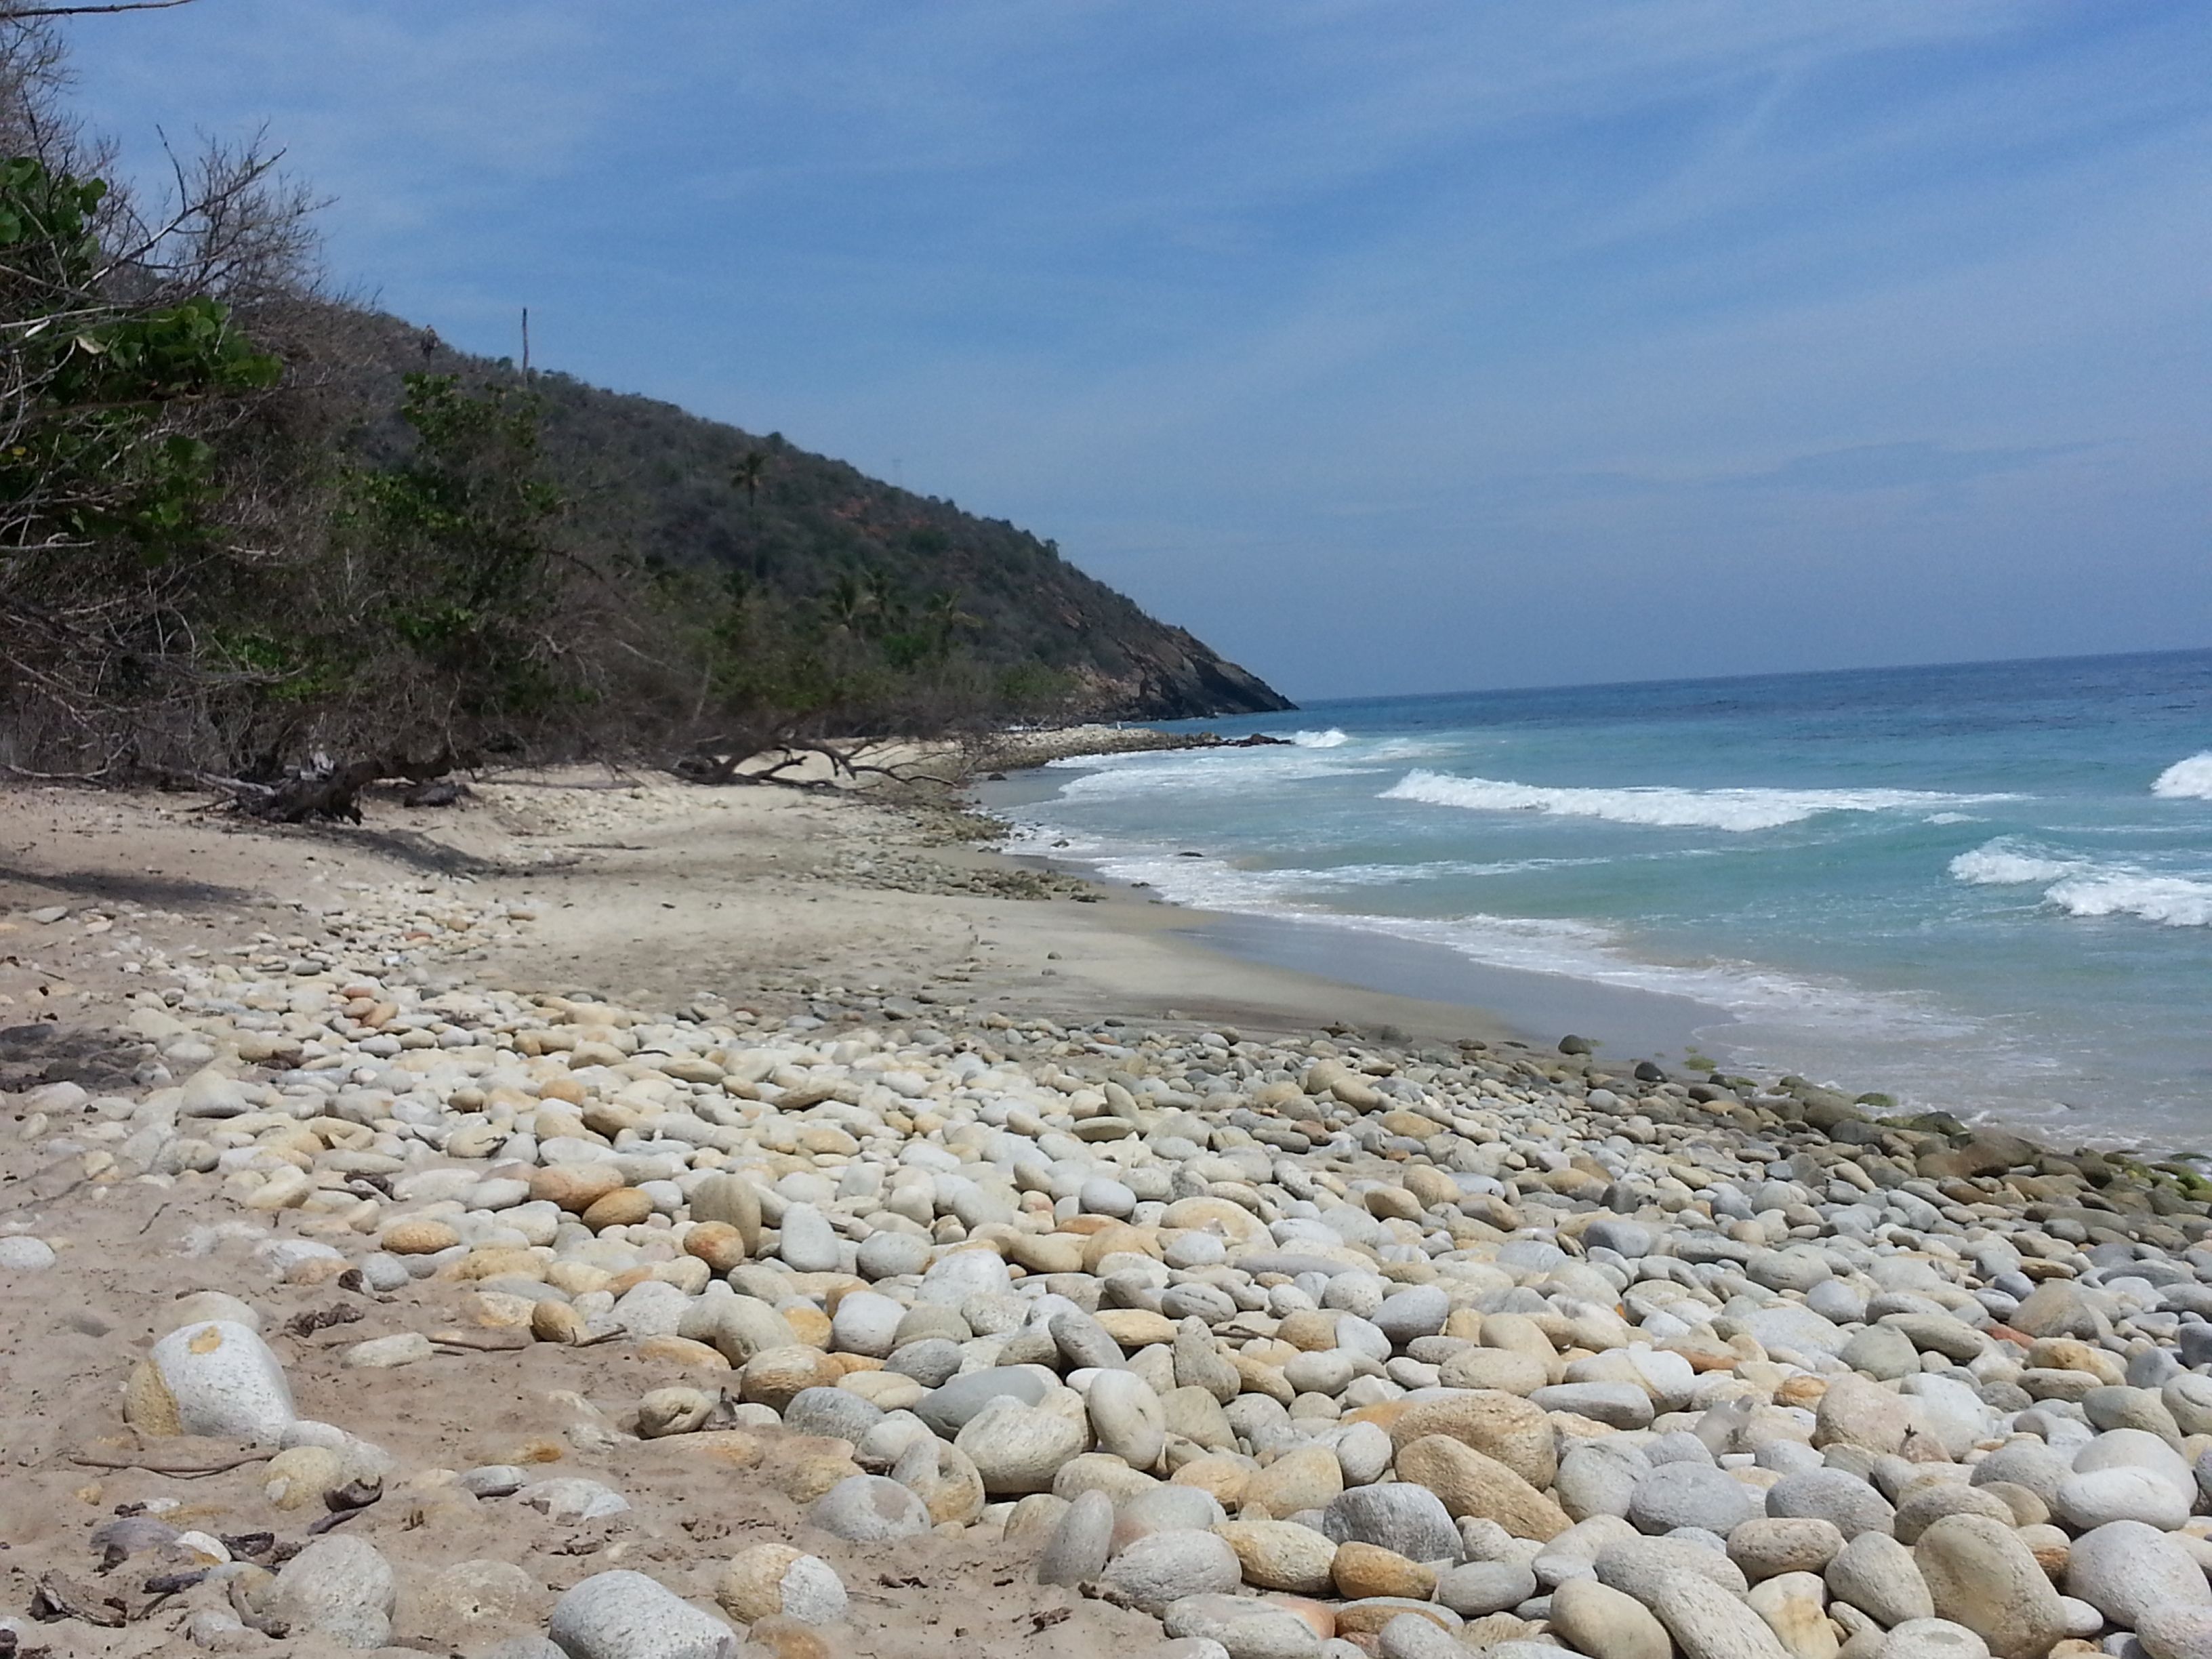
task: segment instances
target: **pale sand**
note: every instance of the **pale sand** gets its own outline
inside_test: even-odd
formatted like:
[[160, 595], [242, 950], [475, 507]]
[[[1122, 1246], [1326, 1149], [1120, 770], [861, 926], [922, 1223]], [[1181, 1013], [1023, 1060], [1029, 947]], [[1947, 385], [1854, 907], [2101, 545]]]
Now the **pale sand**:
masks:
[[[980, 1012], [1031, 1010], [1053, 1017], [1185, 1018], [1272, 1031], [1392, 1025], [1414, 1039], [1501, 1039], [1513, 1033], [1468, 1007], [1359, 989], [1209, 950], [1182, 936], [1207, 918], [1128, 891], [1051, 878], [1059, 891], [1084, 890], [1094, 902], [991, 896], [1036, 884], [1028, 866], [958, 838], [944, 809], [772, 787], [708, 788], [577, 769], [541, 780], [479, 782], [476, 798], [454, 809], [413, 810], [373, 801], [366, 827], [270, 828], [203, 808], [197, 798], [45, 789], [0, 790], [0, 955], [33, 958], [88, 993], [129, 988], [96, 937], [22, 921], [32, 908], [137, 903], [179, 918], [131, 924], [149, 939], [240, 943], [250, 932], [311, 933], [313, 913], [344, 900], [348, 884], [465, 879], [482, 892], [537, 901], [542, 915], [528, 947], [491, 948], [470, 972], [485, 983], [528, 990], [584, 987], [641, 1003], [674, 1006], [705, 992], [766, 1012], [803, 1001], [799, 985], [928, 995]], [[0, 1024], [24, 1018], [19, 1009], [82, 1008], [82, 1000], [40, 994], [55, 978], [0, 959]]]
[[[805, 986], [869, 987], [969, 1012], [1188, 1018], [1279, 1030], [1346, 1020], [1442, 1038], [1495, 1033], [1464, 1010], [1346, 989], [1193, 948], [1170, 931], [1191, 918], [1130, 895], [1018, 899], [950, 888], [1036, 889], [1035, 874], [946, 834], [950, 814], [768, 787], [708, 789], [576, 771], [543, 781], [479, 784], [477, 799], [443, 812], [372, 801], [366, 828], [269, 829], [205, 810], [196, 798], [30, 788], [0, 790], [0, 1102], [44, 1080], [79, 1079], [94, 1093], [126, 1092], [140, 1049], [115, 1030], [125, 995], [149, 987], [127, 967], [146, 946], [236, 959], [319, 935], [321, 915], [361, 886], [460, 887], [471, 902], [535, 900], [527, 945], [489, 944], [440, 971], [523, 989], [590, 987], [636, 1002], [674, 1006], [704, 991], [773, 1015], [805, 1005]], [[452, 1320], [464, 1287], [426, 1280], [381, 1298], [275, 1281], [251, 1249], [270, 1229], [213, 1189], [86, 1181], [83, 1159], [0, 1121], [0, 1233], [27, 1228], [60, 1249], [57, 1267], [0, 1279], [0, 1611], [17, 1615], [46, 1572], [120, 1593], [126, 1574], [102, 1581], [88, 1537], [121, 1505], [172, 1498], [225, 1533], [258, 1528], [295, 1540], [311, 1514], [270, 1507], [253, 1466], [199, 1480], [82, 1467], [71, 1455], [131, 1443], [121, 1417], [121, 1386], [179, 1295], [219, 1287], [247, 1297], [262, 1314], [306, 1416], [336, 1422], [393, 1452], [404, 1471], [509, 1460], [574, 1420], [588, 1400], [613, 1414], [653, 1388], [693, 1379], [628, 1345], [441, 1356], [398, 1373], [342, 1370], [337, 1353], [355, 1340]], [[635, 1564], [706, 1605], [722, 1562], [749, 1541], [794, 1535], [801, 1510], [765, 1477], [704, 1466], [674, 1440], [568, 1455], [543, 1473], [596, 1476], [627, 1493], [635, 1508], [616, 1522], [557, 1525], [511, 1505], [415, 1529], [393, 1502], [352, 1523], [416, 1584], [459, 1555], [522, 1562], [547, 1591], [520, 1614], [541, 1622], [553, 1593], [593, 1572]], [[1067, 1658], [1157, 1645], [1153, 1620], [1035, 1583], [1027, 1551], [929, 1536], [885, 1547], [821, 1544], [855, 1598], [840, 1651], [860, 1659]], [[25, 1643], [61, 1656], [177, 1650], [177, 1617], [136, 1608], [130, 1626], [110, 1631], [73, 1620], [24, 1627]], [[366, 1308], [362, 1321], [293, 1337], [285, 1322], [338, 1304]], [[191, 1230], [228, 1224], [240, 1235], [198, 1259], [181, 1252]], [[252, 1638], [235, 1650], [271, 1654], [325, 1650]]]

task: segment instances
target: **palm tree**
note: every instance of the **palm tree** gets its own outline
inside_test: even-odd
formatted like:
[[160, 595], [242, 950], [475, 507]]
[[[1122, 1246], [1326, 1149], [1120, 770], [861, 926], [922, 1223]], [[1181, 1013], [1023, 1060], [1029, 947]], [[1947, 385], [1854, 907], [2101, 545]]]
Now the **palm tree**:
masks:
[[848, 571], [839, 574], [831, 585], [828, 595], [828, 607], [832, 618], [848, 632], [858, 633], [862, 617], [872, 609], [874, 598], [868, 583], [863, 579]]
[[947, 589], [933, 592], [927, 602], [926, 613], [935, 653], [940, 657], [948, 654], [956, 629], [977, 625], [978, 619], [960, 609], [957, 595]]
[[757, 580], [764, 582], [768, 574], [768, 549], [759, 539], [757, 507], [757, 490], [765, 476], [769, 460], [768, 455], [761, 450], [752, 448], [740, 457], [732, 476], [732, 486], [744, 490], [748, 503], [748, 514], [756, 543], [754, 550], [754, 574]]
[[765, 476], [769, 458], [763, 451], [748, 450], [739, 459], [732, 475], [732, 486], [744, 489], [747, 498], [749, 511], [756, 508], [757, 491]]
[[894, 585], [888, 573], [880, 569], [872, 569], [866, 574], [866, 583], [870, 605], [878, 616], [895, 620], [904, 610], [894, 589]]

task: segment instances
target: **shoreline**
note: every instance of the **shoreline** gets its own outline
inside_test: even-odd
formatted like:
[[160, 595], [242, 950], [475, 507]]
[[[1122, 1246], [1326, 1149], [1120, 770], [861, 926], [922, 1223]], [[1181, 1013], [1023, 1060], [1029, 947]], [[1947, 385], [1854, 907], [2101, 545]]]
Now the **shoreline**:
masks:
[[[2055, 1146], [2104, 1148], [2138, 1158], [2179, 1156], [2212, 1164], [2212, 1152], [2184, 1125], [2105, 1121], [2094, 1079], [2075, 1090], [2039, 1093], [2035, 1054], [1994, 1054], [1996, 1085], [1978, 1091], [1942, 1064], [1946, 1038], [1918, 1032], [1902, 1014], [1891, 1030], [1880, 1000], [1911, 999], [1910, 988], [1868, 991], [1858, 1018], [1823, 1030], [1791, 1030], [1787, 1008], [1723, 1000], [1533, 965], [1489, 961], [1440, 940], [1410, 936], [1383, 918], [1339, 917], [1323, 909], [1214, 909], [1203, 899], [1164, 900], [1189, 919], [1186, 940], [1255, 966], [1307, 972], [1348, 987], [1465, 1010], [1538, 1050], [1572, 1035], [1617, 1064], [1650, 1057], [1676, 1072], [1772, 1079], [1802, 1074], [1850, 1097], [1881, 1100], [1893, 1115], [1942, 1114]], [[1033, 769], [974, 790], [986, 811], [1019, 823], [1024, 809], [1051, 793], [1053, 775]], [[1138, 890], [1085, 863], [1024, 846], [1014, 857], [1120, 891]], [[1787, 990], [1811, 994], [1825, 981], [1818, 963], [1778, 970]], [[1155, 829], [1146, 839], [1173, 848], [1175, 830]], [[1995, 1029], [2003, 1018], [1985, 1013], [1976, 1017]], [[1837, 981], [1839, 996], [1855, 996], [1854, 987]]]
[[[1285, 1037], [1336, 1031], [1389, 1048], [1469, 1042], [1553, 1057], [1563, 1037], [1587, 1042], [1597, 1064], [1621, 1068], [1655, 1060], [1673, 1077], [1701, 1080], [1711, 1069], [1700, 1036], [1735, 1017], [1693, 1000], [1473, 962], [1446, 948], [1332, 926], [1182, 906], [1049, 858], [986, 846], [1000, 818], [971, 804], [981, 781], [837, 785], [824, 770], [805, 788], [700, 786], [593, 767], [482, 777], [460, 809], [404, 811], [388, 790], [367, 827], [278, 828], [202, 811], [196, 797], [21, 783], [0, 788], [0, 1027], [26, 1002], [9, 994], [8, 952], [52, 939], [21, 916], [47, 903], [177, 901], [198, 928], [298, 917], [350, 882], [449, 878], [524, 891], [559, 926], [521, 951], [507, 946], [476, 954], [483, 982], [516, 991], [546, 991], [567, 976], [578, 988], [678, 1005], [719, 984], [769, 1014], [802, 1010], [821, 987], [912, 988], [958, 1013], [1224, 1024]], [[86, 848], [82, 830], [121, 843], [105, 859], [48, 859], [42, 872], [6, 854], [33, 802], [53, 808], [28, 847]], [[1138, 729], [1095, 726], [1024, 734], [1030, 764], [1091, 753], [1103, 735], [1150, 747]], [[2142, 1164], [2194, 1152], [2094, 1136], [2081, 1143]], [[870, 757], [926, 772], [943, 754], [893, 744]], [[1788, 1073], [1729, 1058], [1722, 1068], [1746, 1086], [1768, 1086]], [[2048, 1122], [1986, 1125], [2062, 1151]], [[66, 1005], [42, 996], [32, 1006], [44, 1020]], [[109, 975], [100, 994], [118, 994], [129, 982]]]
[[[1139, 932], [1194, 961], [1181, 979], [1202, 970], [1212, 984], [1234, 983], [1236, 992], [1212, 991], [1216, 1001], [1243, 1006], [1245, 1022], [1281, 1030], [1326, 1027], [1334, 1021], [1399, 1030], [1405, 1040], [1451, 1033], [1549, 1051], [1566, 1036], [1582, 1036], [1614, 1064], [1698, 1050], [1690, 1027], [1683, 1023], [1695, 1009], [1700, 1029], [1724, 1024], [1729, 1013], [1684, 998], [1613, 989], [1555, 975], [1481, 964], [1443, 946], [1395, 939], [1316, 918], [1262, 916], [1214, 910], [1156, 897], [1063, 861], [1030, 854], [1000, 854], [1013, 863], [1084, 882], [1096, 888], [1116, 932]], [[1547, 1017], [1571, 1006], [1579, 1012], [1563, 1020]], [[1431, 988], [1455, 989], [1459, 994], [1438, 995]]]
[[[1610, 1062], [1628, 1066], [1648, 1059], [1681, 1071], [1687, 1057], [1721, 1058], [1724, 1071], [1784, 1074], [1779, 1067], [1746, 1060], [1731, 1048], [1726, 1031], [1741, 1018], [1725, 1007], [1668, 993], [1611, 986], [1565, 975], [1485, 963], [1443, 945], [1378, 933], [1319, 915], [1271, 916], [1139, 896], [1144, 891], [1048, 853], [1001, 853], [1016, 864], [1084, 881], [1103, 892], [1185, 919], [1166, 931], [1232, 975], [1294, 975], [1290, 981], [1263, 978], [1272, 994], [1285, 998], [1278, 1024], [1326, 1025], [1314, 1015], [1322, 986], [1374, 1010], [1367, 1022], [1430, 1033], [1460, 1023], [1534, 1050], [1552, 1051], [1563, 1038], [1577, 1036]], [[1051, 759], [1080, 760], [1091, 751], [1071, 745], [1042, 757], [1022, 773], [971, 782], [967, 791], [984, 815], [998, 818], [1023, 800], [1023, 782]]]
[[[768, 1013], [800, 1010], [822, 986], [932, 986], [930, 1004], [962, 1012], [1231, 1024], [1286, 1037], [1334, 1030], [1389, 1047], [1468, 1042], [1554, 1056], [1563, 1037], [1588, 1043], [1597, 1064], [1623, 1068], [1655, 1060], [1673, 1077], [1703, 1078], [1680, 1056], [1710, 1058], [1701, 1036], [1735, 1020], [1729, 1011], [1682, 998], [1478, 963], [1447, 948], [1315, 921], [1218, 912], [1161, 899], [1045, 855], [986, 846], [1000, 818], [975, 799], [983, 779], [839, 786], [823, 768], [799, 774], [809, 787], [701, 786], [589, 767], [480, 778], [461, 809], [402, 811], [392, 790], [367, 828], [278, 828], [198, 811], [195, 798], [51, 785], [0, 787], [0, 956], [42, 934], [19, 920], [40, 901], [182, 898], [203, 927], [308, 911], [348, 881], [450, 878], [525, 890], [560, 927], [558, 942], [480, 953], [484, 982], [518, 991], [546, 991], [564, 974], [592, 992], [678, 1003], [720, 981]], [[86, 819], [127, 845], [85, 868], [9, 866], [9, 834], [34, 799], [57, 807], [40, 841], [67, 846]], [[1188, 744], [1185, 734], [1088, 726], [1020, 734], [1025, 770], [1056, 757]], [[867, 757], [928, 774], [946, 755], [914, 745], [884, 745]], [[1990, 1125], [2052, 1146], [2048, 1124]], [[288, 897], [255, 891], [273, 878], [290, 883]]]
[[[2136, 1629], [2138, 1607], [2083, 1567], [2113, 1542], [2177, 1583], [2212, 1561], [2212, 1506], [2186, 1470], [2212, 1449], [2212, 1183], [2191, 1170], [2055, 1150], [1929, 1117], [1892, 1121], [1802, 1079], [1715, 1081], [1523, 1042], [1463, 1010], [1240, 960], [1189, 936], [1193, 913], [986, 850], [980, 820], [936, 798], [672, 784], [580, 771], [482, 781], [457, 810], [406, 811], [379, 796], [362, 829], [272, 830], [157, 796], [0, 789], [0, 1342], [13, 1486], [0, 1515], [10, 1626], [33, 1595], [56, 1652], [277, 1651], [264, 1627], [354, 1647], [537, 1654], [599, 1600], [642, 1597], [700, 1651], [860, 1659], [1192, 1658], [1403, 1659], [1436, 1650], [1613, 1654], [1620, 1617], [1658, 1622], [1686, 1575], [1767, 1610], [1747, 1580], [1818, 1579], [1844, 1534], [1799, 1499], [1894, 1535], [1943, 1620], [2021, 1658], [2094, 1659], [2061, 1635]], [[1799, 1611], [1838, 1651], [1878, 1654], [1884, 1622], [1840, 1591]], [[1608, 1626], [1579, 1623], [1571, 1583], [1594, 1576], [1620, 1605]], [[2141, 1468], [2106, 1461], [2142, 1439], [2183, 1474]], [[1716, 1551], [1695, 1576], [1665, 1551]]]
[[[1740, 1021], [1729, 1010], [1691, 998], [1607, 985], [1539, 970], [1485, 963], [1445, 946], [1380, 933], [1316, 915], [1265, 916], [1159, 899], [1048, 852], [1000, 852], [1014, 864], [1077, 879], [1124, 902], [1183, 918], [1166, 929], [1187, 949], [1203, 952], [1218, 968], [1223, 959], [1238, 965], [1231, 973], [1296, 975], [1296, 999], [1280, 1009], [1277, 1024], [1322, 1025], [1328, 1020], [1313, 1018], [1316, 985], [1332, 988], [1338, 998], [1387, 998], [1424, 1030], [1464, 1022], [1494, 1041], [1514, 1041], [1533, 1049], [1552, 1049], [1564, 1036], [1580, 1036], [1611, 1061], [1622, 1064], [1726, 1051], [1724, 1042], [1709, 1036]], [[1042, 761], [1019, 775], [969, 785], [967, 792], [982, 815], [1000, 819], [1024, 800], [1024, 782], [1042, 769]], [[1086, 751], [1072, 746], [1046, 758], [1084, 759]], [[1406, 1023], [1384, 1008], [1374, 1021], [1401, 1027]]]

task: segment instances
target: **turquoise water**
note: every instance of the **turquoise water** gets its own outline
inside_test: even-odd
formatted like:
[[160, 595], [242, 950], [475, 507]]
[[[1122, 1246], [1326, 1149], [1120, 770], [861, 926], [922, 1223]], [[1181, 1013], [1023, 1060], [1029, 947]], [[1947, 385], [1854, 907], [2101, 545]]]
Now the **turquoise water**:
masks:
[[1470, 962], [1544, 977], [1570, 1007], [1574, 987], [1601, 986], [1694, 999], [1696, 1046], [1734, 1064], [1789, 1069], [1948, 1109], [2045, 1122], [2055, 1133], [2212, 1144], [2212, 651], [1337, 702], [1210, 727], [1296, 736], [1294, 746], [1060, 763], [1015, 793], [1016, 844], [1212, 910], [1445, 947]]

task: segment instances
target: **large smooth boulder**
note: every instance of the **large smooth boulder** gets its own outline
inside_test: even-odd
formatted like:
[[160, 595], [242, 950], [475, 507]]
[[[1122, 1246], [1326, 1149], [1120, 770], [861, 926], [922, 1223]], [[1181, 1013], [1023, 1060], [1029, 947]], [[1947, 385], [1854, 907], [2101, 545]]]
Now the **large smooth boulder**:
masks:
[[1328, 1595], [1332, 1585], [1332, 1565], [1339, 1547], [1310, 1527], [1287, 1521], [1242, 1520], [1222, 1522], [1216, 1529], [1237, 1554], [1245, 1582], [1255, 1588], [1309, 1595]]
[[1450, 1513], [1437, 1495], [1423, 1486], [1404, 1481], [1348, 1489], [1333, 1500], [1322, 1512], [1322, 1531], [1335, 1543], [1360, 1542], [1387, 1549], [1417, 1562], [1459, 1557], [1461, 1537]]
[[1114, 1540], [1115, 1516], [1112, 1500], [1103, 1492], [1094, 1490], [1081, 1494], [1060, 1515], [1037, 1562], [1035, 1577], [1041, 1584], [1073, 1586], [1096, 1577], [1109, 1560]]
[[1152, 1387], [1132, 1371], [1118, 1370], [1101, 1371], [1092, 1381], [1085, 1402], [1097, 1449], [1119, 1456], [1134, 1469], [1152, 1469], [1166, 1449], [1166, 1424], [1164, 1407]]
[[1769, 1516], [1820, 1518], [1836, 1525], [1847, 1540], [1867, 1531], [1891, 1532], [1895, 1516], [1894, 1506], [1868, 1482], [1838, 1468], [1808, 1468], [1786, 1474], [1767, 1490], [1765, 1507]]
[[1855, 1374], [1832, 1378], [1817, 1409], [1813, 1443], [1817, 1447], [1840, 1444], [1857, 1446], [1878, 1454], [1895, 1454], [1902, 1448], [1915, 1423], [1912, 1406], [1905, 1397]]
[[[1396, 1467], [1401, 1484], [1410, 1483], [1434, 1493], [1451, 1517], [1473, 1516], [1492, 1519], [1516, 1536], [1547, 1541], [1571, 1526], [1571, 1517], [1553, 1501], [1501, 1462], [1446, 1436], [1429, 1436], [1407, 1445], [1399, 1452]], [[1390, 1488], [1362, 1488], [1385, 1492]]]
[[1175, 1645], [1170, 1650], [1193, 1654], [1226, 1653], [1230, 1659], [1319, 1659], [1322, 1645], [1312, 1626], [1285, 1605], [1254, 1598], [1208, 1593], [1185, 1597], [1168, 1606], [1162, 1613], [1163, 1626]]
[[908, 1487], [887, 1477], [858, 1474], [840, 1480], [813, 1505], [807, 1517], [812, 1525], [847, 1541], [866, 1544], [927, 1533], [933, 1524], [924, 1499]]
[[1440, 1434], [1460, 1442], [1502, 1463], [1534, 1487], [1548, 1487], [1558, 1470], [1555, 1437], [1548, 1415], [1526, 1398], [1497, 1390], [1477, 1389], [1450, 1392], [1419, 1398], [1397, 1415], [1389, 1426], [1392, 1443], [1398, 1450], [1428, 1435]]
[[847, 1607], [846, 1590], [836, 1571], [820, 1559], [780, 1542], [763, 1542], [738, 1553], [726, 1566], [716, 1585], [716, 1601], [734, 1618], [748, 1625], [772, 1617], [789, 1618], [803, 1624], [831, 1623], [843, 1617]]
[[734, 1659], [738, 1649], [738, 1634], [720, 1620], [695, 1607], [644, 1573], [621, 1569], [586, 1577], [566, 1592], [554, 1607], [547, 1632], [554, 1646], [569, 1659]]
[[1024, 1405], [1035, 1406], [1045, 1398], [1049, 1384], [1044, 1373], [1027, 1365], [993, 1368], [957, 1376], [927, 1394], [912, 1409], [939, 1437], [953, 1439], [972, 1419], [995, 1400], [1010, 1397]]
[[1668, 1630], [1650, 1610], [1633, 1597], [1590, 1578], [1575, 1578], [1560, 1584], [1552, 1594], [1550, 1620], [1554, 1629], [1584, 1655], [1604, 1655], [1606, 1659], [1673, 1659], [1673, 1644]]
[[1832, 1597], [1857, 1609], [1885, 1626], [1934, 1618], [1934, 1601], [1911, 1549], [1886, 1534], [1868, 1531], [1851, 1540], [1827, 1566], [1824, 1577]]
[[2212, 1607], [2212, 1586], [2187, 1547], [2160, 1529], [2135, 1520], [2121, 1520], [2100, 1526], [2075, 1540], [2069, 1552], [2064, 1582], [2066, 1594], [2088, 1603], [2117, 1626], [2134, 1629], [2153, 1609], [2184, 1607]]
[[1227, 1540], [1212, 1533], [1185, 1529], [1156, 1533], [1138, 1540], [1107, 1565], [1098, 1579], [1106, 1599], [1159, 1616], [1170, 1605], [1188, 1595], [1230, 1593], [1241, 1583], [1242, 1569], [1237, 1554]]
[[1741, 1599], [1707, 1580], [1692, 1575], [1682, 1575], [1661, 1584], [1652, 1600], [1651, 1607], [1687, 1659], [1793, 1659], [1765, 1620]]
[[1017, 1497], [1052, 1490], [1055, 1476], [1065, 1464], [1087, 1449], [1086, 1427], [1058, 1413], [1023, 1405], [1016, 1400], [1002, 1397], [991, 1401], [963, 1427], [953, 1443], [970, 1460], [991, 1498]]
[[1762, 1502], [1749, 1488], [1715, 1466], [1684, 1461], [1663, 1463], [1639, 1480], [1632, 1493], [1627, 1518], [1642, 1532], [1657, 1536], [1681, 1528], [1697, 1528], [1724, 1537], [1737, 1526], [1759, 1514]]
[[1986, 1516], [1955, 1515], [1936, 1521], [1913, 1545], [1914, 1558], [1929, 1588], [1937, 1616], [1963, 1626], [1982, 1638], [1996, 1659], [2042, 1659], [2054, 1642], [2066, 1633], [2067, 1618], [2059, 1596], [2030, 1550], [2012, 1528]]
[[280, 1360], [250, 1328], [230, 1320], [213, 1320], [181, 1327], [161, 1338], [132, 1374], [126, 1395], [125, 1414], [132, 1425], [149, 1435], [194, 1435], [241, 1441], [275, 1443], [297, 1418], [288, 1380]]
[[318, 1636], [339, 1646], [373, 1650], [388, 1644], [397, 1586], [392, 1568], [380, 1552], [362, 1539], [334, 1535], [314, 1539], [283, 1565], [266, 1593], [267, 1606], [295, 1637]]

